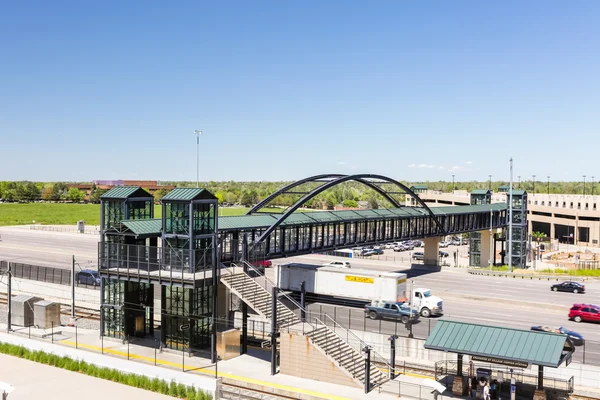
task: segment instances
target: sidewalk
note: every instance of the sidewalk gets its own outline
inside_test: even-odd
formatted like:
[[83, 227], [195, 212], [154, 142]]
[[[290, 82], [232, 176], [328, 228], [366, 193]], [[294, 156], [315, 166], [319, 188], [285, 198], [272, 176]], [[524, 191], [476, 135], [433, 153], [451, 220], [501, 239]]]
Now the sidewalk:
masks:
[[[324, 399], [340, 400], [353, 399], [393, 399], [396, 395], [376, 389], [365, 395], [362, 388], [338, 385], [280, 374], [270, 376], [270, 363], [267, 359], [270, 353], [252, 348], [249, 354], [225, 361], [221, 361], [215, 366], [209, 359], [171, 350], [160, 351], [154, 348], [140, 345], [133, 340], [128, 344], [118, 340], [106, 338], [100, 339], [98, 331], [78, 329], [75, 338], [75, 328], [62, 326], [55, 329], [54, 342], [50, 330], [31, 329], [31, 339], [28, 338], [29, 329], [17, 327], [20, 331], [9, 334], [5, 333], [6, 326], [0, 325], [0, 341], [23, 345], [23, 346], [46, 351], [63, 353], [68, 350], [69, 356], [108, 367], [153, 377], [158, 376], [164, 379], [204, 388], [216, 385], [215, 377], [227, 378], [269, 388], [293, 392]], [[432, 389], [428, 391], [426, 387], [416, 387], [425, 377], [418, 376], [398, 376], [395, 381], [388, 382], [386, 387], [397, 392], [399, 384], [403, 398], [412, 398], [408, 390], [412, 387], [415, 393], [422, 392], [423, 398], [433, 398]]]

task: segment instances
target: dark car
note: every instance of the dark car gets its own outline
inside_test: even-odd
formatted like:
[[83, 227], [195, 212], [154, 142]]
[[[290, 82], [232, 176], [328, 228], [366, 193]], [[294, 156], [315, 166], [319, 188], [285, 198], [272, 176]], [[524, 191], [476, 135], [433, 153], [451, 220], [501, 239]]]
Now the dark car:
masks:
[[551, 288], [552, 291], [560, 291], [576, 293], [585, 293], [585, 286], [577, 282], [568, 281], [552, 285]]
[[439, 251], [439, 256], [442, 257], [448, 257], [449, 255], [449, 253], [444, 251]]
[[91, 270], [87, 269], [81, 271], [76, 274], [76, 282], [79, 284], [91, 285], [95, 286], [99, 286], [101, 282], [101, 278], [96, 270]]
[[587, 321], [592, 322], [600, 322], [600, 307], [590, 304], [574, 304], [569, 311], [568, 318], [577, 322]]
[[582, 335], [578, 333], [563, 327], [559, 327], [537, 326], [533, 326], [530, 330], [536, 331], [563, 334], [567, 335], [575, 346], [582, 346], [585, 341]]

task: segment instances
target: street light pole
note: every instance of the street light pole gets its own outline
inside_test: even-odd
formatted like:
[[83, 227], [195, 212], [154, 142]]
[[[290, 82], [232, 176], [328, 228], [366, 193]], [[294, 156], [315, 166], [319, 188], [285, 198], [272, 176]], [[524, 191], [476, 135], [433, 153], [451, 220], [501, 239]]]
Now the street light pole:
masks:
[[521, 176], [518, 176], [519, 185], [518, 187], [520, 190], [521, 184]]
[[533, 194], [535, 194], [535, 187], [536, 175], [532, 175], [533, 179]]
[[492, 175], [489, 175], [489, 190], [493, 189], [492, 188], [492, 184], [491, 181]]
[[550, 176], [547, 176], [547, 193], [549, 196], [550, 192]]
[[510, 172], [509, 195], [509, 205], [508, 210], [509, 226], [508, 224], [509, 229], [508, 236], [508, 257], [509, 255], [508, 268], [509, 272], [513, 273], [512, 264], [512, 233], [513, 219], [512, 215], [513, 203], [513, 160], [511, 156], [510, 161]]
[[196, 159], [197, 168], [196, 187], [199, 188], [199, 138], [201, 134], [202, 136], [202, 131], [200, 130], [194, 130], [194, 134], [198, 135], [197, 136], [197, 161]]
[[456, 189], [455, 188], [455, 174], [452, 174], [452, 181], [453, 193]]
[[595, 183], [594, 178], [596, 177], [592, 176], [591, 177], [591, 183], [592, 187], [591, 192], [592, 197], [594, 194], [594, 189]]
[[583, 175], [583, 195], [585, 198], [586, 194], [586, 175]]

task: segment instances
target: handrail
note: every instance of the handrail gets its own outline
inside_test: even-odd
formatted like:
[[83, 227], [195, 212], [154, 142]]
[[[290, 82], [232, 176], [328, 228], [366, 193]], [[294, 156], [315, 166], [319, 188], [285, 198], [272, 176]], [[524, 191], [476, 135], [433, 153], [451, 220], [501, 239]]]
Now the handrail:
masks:
[[[359, 352], [362, 353], [364, 348], [367, 347], [371, 348], [371, 358], [377, 362], [385, 365], [391, 371], [391, 367], [386, 359], [378, 353], [370, 346], [349, 330], [337, 322], [327, 314], [323, 314], [324, 319], [331, 321], [335, 329], [332, 329], [325, 323], [317, 317], [313, 317], [317, 324], [322, 325], [331, 330], [337, 335], [344, 339], [343, 337], [336, 332], [335, 327], [340, 328], [346, 335], [346, 343]], [[259, 277], [264, 278], [265, 286], [269, 283], [271, 287], [276, 287], [279, 293], [307, 315], [313, 315], [305, 309], [293, 299], [279, 288], [274, 283], [251, 264], [244, 260], [241, 260], [245, 265], [259, 275]], [[359, 349], [358, 349], [350, 343], [349, 338], [350, 338], [359, 343]], [[309, 322], [307, 322], [313, 329], [316, 329], [315, 325]], [[268, 288], [263, 288], [268, 291]]]

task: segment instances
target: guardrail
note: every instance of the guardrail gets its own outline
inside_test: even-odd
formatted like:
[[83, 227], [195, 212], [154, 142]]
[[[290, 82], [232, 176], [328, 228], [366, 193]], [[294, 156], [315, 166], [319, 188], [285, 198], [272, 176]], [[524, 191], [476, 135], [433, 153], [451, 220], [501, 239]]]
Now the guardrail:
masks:
[[[48, 283], [70, 286], [71, 284], [71, 270], [63, 268], [41, 266], [21, 263], [11, 262], [11, 273], [13, 278], [25, 279]], [[0, 274], [8, 272], [8, 261], [0, 261]], [[89, 285], [76, 282], [76, 287], [83, 287], [97, 289], [101, 287], [94, 285]]]
[[587, 277], [575, 276], [560, 274], [551, 275], [543, 274], [545, 275], [523, 274], [518, 274], [500, 271], [494, 271], [473, 269], [469, 269], [467, 273], [474, 275], [490, 276], [511, 278], [518, 279], [527, 279], [532, 280], [563, 281], [567, 280], [574, 281], [579, 281], [586, 282], [584, 281], [599, 279], [594, 277]]

